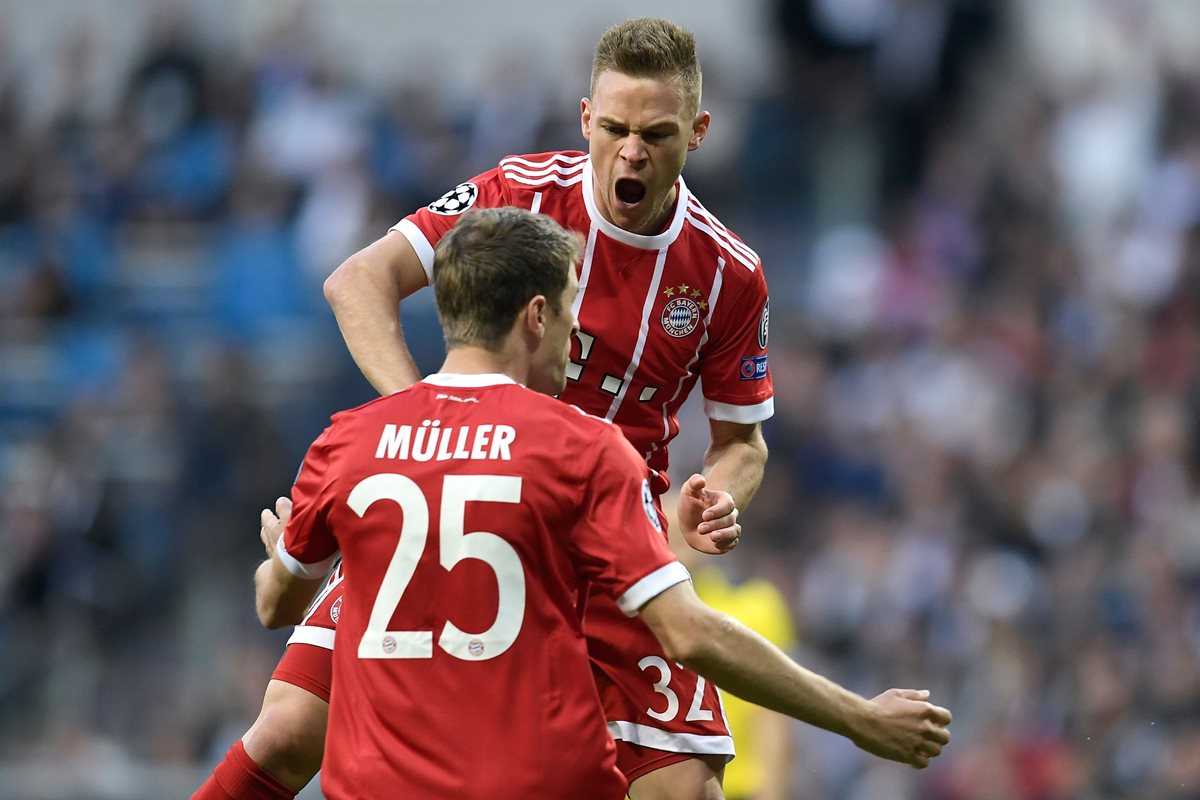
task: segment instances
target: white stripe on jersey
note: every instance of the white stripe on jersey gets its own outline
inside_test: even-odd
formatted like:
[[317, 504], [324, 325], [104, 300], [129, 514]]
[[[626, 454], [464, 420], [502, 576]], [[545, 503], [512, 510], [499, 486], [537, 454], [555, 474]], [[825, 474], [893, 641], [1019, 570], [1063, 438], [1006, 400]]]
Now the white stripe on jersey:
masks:
[[644, 349], [649, 330], [649, 317], [658, 294], [662, 275], [669, 250], [669, 246], [658, 251], [653, 275], [642, 311], [638, 338], [632, 359], [624, 374], [622, 385], [612, 403], [606, 417], [610, 421], [614, 419], [620, 405], [625, 397], [632, 382], [632, 378], [640, 363], [640, 359]]
[[704, 399], [704, 408], [707, 417], [712, 420], [727, 421], [743, 424], [752, 424], [765, 421], [773, 416], [773, 397], [770, 397], [760, 403], [752, 405], [737, 405]]
[[343, 561], [339, 561], [330, 574], [329, 578], [310, 604], [300, 624], [302, 626], [306, 624], [323, 600], [335, 589], [339, 586], [344, 578], [344, 571], [342, 568]]
[[529, 167], [538, 168], [544, 167], [554, 162], [558, 162], [566, 165], [577, 164], [585, 162], [590, 157], [586, 154], [575, 156], [568, 156], [561, 153], [557, 153], [544, 160], [533, 161], [517, 156], [510, 156], [501, 160], [501, 166], [506, 166], [510, 164], [521, 164]]
[[741, 263], [750, 270], [754, 271], [756, 267], [756, 262], [748, 259], [736, 249], [732, 247], [729, 240], [724, 238], [708, 225], [704, 219], [690, 210], [689, 208], [688, 219], [697, 229], [705, 232], [726, 250], [735, 259]]
[[597, 228], [594, 224], [590, 226], [582, 263], [578, 290], [573, 303], [572, 312], [577, 318], [588, 286], [598, 232]]
[[575, 176], [567, 180], [557, 176], [549, 176], [544, 178], [530, 179], [505, 171], [503, 176], [512, 181], [532, 186], [539, 186], [544, 185], [552, 181], [563, 187], [568, 187], [579, 183], [583, 180], [581, 174]]
[[659, 750], [681, 753], [725, 756], [729, 761], [735, 754], [732, 737], [727, 735], [711, 735], [674, 733], [628, 721], [608, 721], [607, 726], [613, 738]]
[[644, 455], [647, 460], [657, 451], [662, 443], [670, 437], [669, 424], [670, 416], [668, 410], [670, 406], [679, 396], [687, 377], [691, 375], [693, 365], [699, 360], [701, 351], [709, 337], [709, 327], [723, 282], [723, 273], [726, 262], [724, 258], [718, 257], [716, 270], [713, 285], [707, 298], [708, 306], [704, 322], [704, 330], [698, 342], [693, 356], [687, 363], [683, 374], [678, 381], [676, 390], [668, 401], [662, 406], [663, 426], [663, 438], [652, 444], [650, 450]]
[[531, 205], [530, 211], [535, 214], [539, 212], [543, 194], [542, 192], [535, 192]]
[[714, 229], [731, 248], [740, 252], [757, 263], [761, 260], [756, 252], [747, 245], [734, 237], [725, 225], [703, 207], [694, 197], [689, 197], [689, 209], [698, 214]]
[[583, 164], [570, 165], [554, 164], [544, 168], [528, 168], [501, 162], [501, 168], [506, 174], [510, 173], [523, 175], [527, 177], [544, 177], [553, 174], [568, 176], [581, 172], [584, 166]]
[[402, 219], [390, 229], [398, 232], [407, 238], [417, 254], [426, 275], [428, 285], [432, 286], [433, 282], [432, 273], [434, 257], [434, 249], [420, 228], [407, 219]]
[[335, 634], [335, 629], [316, 626], [308, 626], [300, 625], [295, 627], [287, 643], [289, 645], [298, 643], [311, 645], [330, 650], [334, 650]]
[[678, 561], [673, 561], [659, 568], [640, 579], [617, 599], [617, 605], [626, 616], [633, 617], [638, 614], [643, 605], [673, 586], [690, 580], [691, 576], [687, 569]]

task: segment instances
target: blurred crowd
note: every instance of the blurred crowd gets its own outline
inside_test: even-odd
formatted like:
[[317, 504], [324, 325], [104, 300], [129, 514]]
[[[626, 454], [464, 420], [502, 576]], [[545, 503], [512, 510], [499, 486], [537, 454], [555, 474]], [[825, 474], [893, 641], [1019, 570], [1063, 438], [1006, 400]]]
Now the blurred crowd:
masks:
[[[771, 368], [777, 392], [766, 481], [745, 518], [746, 544], [721, 564], [732, 577], [769, 576], [791, 602], [803, 662], [863, 692], [923, 685], [955, 713], [953, 744], [927, 772], [903, 771], [866, 758], [838, 738], [797, 726], [793, 795], [811, 800], [1181, 800], [1200, 793], [1200, 138], [1200, 14], [1175, 0], [780, 0], [757, 8], [779, 45], [771, 85], [752, 94], [721, 76], [713, 42], [699, 42], [713, 133], [685, 170], [693, 191], [763, 256], [772, 293]], [[253, 719], [284, 637], [259, 631], [251, 603], [258, 511], [287, 489], [306, 447], [334, 410], [370, 399], [321, 296], [321, 281], [342, 259], [410, 211], [510, 153], [581, 147], [576, 104], [558, 102], [562, 79], [582, 91], [587, 75], [541, 75], [514, 56], [468, 99], [446, 92], [434, 75], [402, 75], [391, 86], [362, 88], [344, 74], [303, 12], [272, 30], [246, 57], [193, 36], [186, 15], [156, 14], [114, 104], [101, 106], [86, 92], [95, 45], [88, 31], [67, 28], [56, 71], [58, 107], [32, 120], [20, 62], [0, 56], [0, 798], [142, 797], [156, 770], [179, 769], [161, 784], [190, 788]], [[427, 291], [404, 305], [406, 328], [420, 367], [436, 369], [442, 346]], [[694, 469], [707, 437], [693, 407], [674, 453], [677, 468]]]

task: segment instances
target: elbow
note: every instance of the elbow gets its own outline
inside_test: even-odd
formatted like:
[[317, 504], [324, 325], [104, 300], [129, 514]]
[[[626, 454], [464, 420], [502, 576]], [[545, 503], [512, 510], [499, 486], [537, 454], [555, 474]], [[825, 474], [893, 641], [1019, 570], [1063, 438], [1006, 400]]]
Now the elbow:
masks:
[[705, 651], [706, 641], [703, 634], [698, 628], [690, 626], [675, 626], [659, 640], [668, 659], [688, 666], [702, 659]]
[[288, 622], [282, 618], [277, 604], [272, 604], [264, 600], [257, 601], [257, 614], [260, 622], [265, 628], [273, 630], [284, 627]]
[[359, 254], [355, 254], [338, 266], [325, 280], [322, 287], [324, 296], [328, 303], [335, 311], [345, 305], [346, 299], [351, 292], [350, 286], [355, 282], [355, 275], [363, 269]]

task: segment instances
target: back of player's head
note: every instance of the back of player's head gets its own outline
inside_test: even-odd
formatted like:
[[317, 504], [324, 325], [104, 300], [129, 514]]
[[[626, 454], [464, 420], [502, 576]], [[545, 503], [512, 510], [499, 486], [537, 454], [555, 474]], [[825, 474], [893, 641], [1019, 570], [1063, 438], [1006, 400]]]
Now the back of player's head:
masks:
[[701, 98], [702, 74], [697, 56], [695, 39], [691, 32], [668, 20], [656, 17], [643, 17], [624, 21], [610, 28], [602, 35], [596, 47], [591, 75], [590, 94], [594, 97], [598, 78], [604, 72], [610, 70], [634, 77], [665, 78], [678, 80], [684, 101], [685, 112], [692, 117], [698, 112]]
[[561, 311], [560, 301], [582, 247], [579, 235], [568, 231], [548, 217], [512, 207], [470, 210], [441, 240], [435, 251], [433, 276], [436, 304], [448, 347], [475, 346], [495, 351], [500, 350], [519, 312], [537, 295], [545, 296], [552, 310]]

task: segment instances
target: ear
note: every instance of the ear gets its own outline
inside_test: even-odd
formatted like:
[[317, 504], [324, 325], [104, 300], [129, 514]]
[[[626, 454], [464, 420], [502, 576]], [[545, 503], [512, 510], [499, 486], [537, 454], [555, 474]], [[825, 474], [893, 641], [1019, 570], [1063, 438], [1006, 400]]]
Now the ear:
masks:
[[536, 294], [527, 304], [523, 313], [523, 326], [526, 333], [538, 342], [544, 337], [546, 328], [546, 317], [548, 306], [545, 296]]
[[688, 151], [695, 151], [700, 145], [707, 133], [711, 120], [711, 116], [709, 112], [705, 111], [701, 111], [697, 115], [694, 121], [691, 136], [688, 143]]
[[584, 139], [590, 141], [590, 127], [592, 111], [589, 98], [581, 98], [581, 128]]

